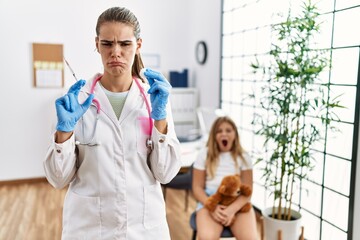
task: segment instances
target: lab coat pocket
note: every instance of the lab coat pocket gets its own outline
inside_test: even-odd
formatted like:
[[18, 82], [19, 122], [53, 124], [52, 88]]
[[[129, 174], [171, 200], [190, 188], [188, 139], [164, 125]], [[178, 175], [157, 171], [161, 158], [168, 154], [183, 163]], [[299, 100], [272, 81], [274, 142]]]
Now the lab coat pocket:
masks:
[[138, 116], [137, 121], [136, 129], [137, 147], [137, 151], [142, 155], [147, 155], [148, 153], [148, 149], [146, 146], [146, 142], [149, 137], [149, 131], [150, 127], [149, 118], [147, 117], [142, 116]]
[[77, 237], [83, 239], [101, 239], [100, 206], [100, 197], [92, 197], [82, 196], [77, 194], [70, 190], [68, 190], [64, 203], [63, 231], [63, 239], [68, 239], [65, 237]]
[[154, 228], [162, 224], [166, 221], [165, 204], [161, 190], [161, 188], [159, 184], [153, 184], [155, 185], [145, 186], [144, 189], [144, 226], [147, 230], [148, 229]]

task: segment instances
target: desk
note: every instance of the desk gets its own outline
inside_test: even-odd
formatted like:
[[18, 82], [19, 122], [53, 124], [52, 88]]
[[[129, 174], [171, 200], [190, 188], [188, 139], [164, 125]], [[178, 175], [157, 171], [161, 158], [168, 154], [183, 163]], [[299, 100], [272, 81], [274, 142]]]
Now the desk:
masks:
[[201, 149], [205, 146], [206, 143], [200, 137], [200, 139], [193, 141], [186, 142], [182, 142], [180, 143], [181, 151], [181, 157], [182, 167], [180, 171], [186, 171], [195, 161], [197, 157], [200, 150]]

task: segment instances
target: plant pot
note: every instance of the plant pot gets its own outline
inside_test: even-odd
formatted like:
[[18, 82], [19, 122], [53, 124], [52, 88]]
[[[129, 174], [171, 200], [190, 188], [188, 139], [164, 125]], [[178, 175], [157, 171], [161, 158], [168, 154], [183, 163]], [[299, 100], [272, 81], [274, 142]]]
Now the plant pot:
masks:
[[[280, 229], [281, 231], [282, 240], [299, 240], [299, 238], [301, 234], [301, 215], [298, 211], [291, 210], [291, 215], [293, 220], [288, 221], [286, 220], [281, 220], [275, 219], [271, 217], [272, 213], [272, 207], [263, 210], [262, 213], [264, 220], [264, 230], [265, 240], [279, 240], [278, 237], [278, 233]], [[284, 209], [282, 209], [282, 212], [284, 212]], [[276, 210], [277, 212], [277, 208], [275, 208]]]

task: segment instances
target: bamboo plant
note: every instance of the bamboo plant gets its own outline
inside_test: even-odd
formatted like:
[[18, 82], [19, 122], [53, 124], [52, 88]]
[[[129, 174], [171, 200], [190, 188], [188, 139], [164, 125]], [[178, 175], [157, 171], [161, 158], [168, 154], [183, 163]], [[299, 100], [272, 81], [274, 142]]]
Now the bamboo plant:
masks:
[[264, 65], [257, 60], [251, 66], [255, 73], [259, 73], [266, 79], [262, 91], [260, 102], [262, 108], [268, 113], [267, 117], [257, 115], [252, 123], [256, 126], [256, 134], [262, 136], [265, 141], [265, 152], [258, 158], [258, 162], [263, 162], [263, 176], [267, 188], [273, 195], [273, 218], [291, 220], [291, 210], [295, 191], [300, 191], [301, 182], [315, 165], [312, 148], [315, 143], [323, 140], [323, 133], [325, 129], [332, 128], [331, 124], [339, 119], [335, 113], [335, 108], [342, 107], [339, 103], [338, 97], [330, 100], [330, 84], [322, 82], [320, 74], [330, 69], [329, 51], [310, 48], [314, 45], [314, 38], [320, 32], [319, 14], [315, 5], [309, 1], [303, 2], [301, 15], [293, 17], [289, 11], [286, 21], [272, 26], [272, 33], [274, 40], [269, 54], [271, 60]]

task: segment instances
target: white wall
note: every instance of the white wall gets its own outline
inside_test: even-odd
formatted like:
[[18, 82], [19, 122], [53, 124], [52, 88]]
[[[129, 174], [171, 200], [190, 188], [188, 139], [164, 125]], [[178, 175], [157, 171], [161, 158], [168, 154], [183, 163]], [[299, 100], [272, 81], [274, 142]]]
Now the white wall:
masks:
[[[191, 48], [190, 51], [191, 62], [190, 73], [193, 83], [200, 91], [200, 106], [209, 107], [219, 107], [220, 69], [220, 55], [221, 27], [221, 0], [211, 0], [213, 1], [203, 0], [195, 0], [191, 2], [191, 10], [189, 15], [192, 20], [189, 36]], [[206, 41], [208, 48], [208, 59], [205, 65], [200, 65], [195, 62], [195, 49], [196, 43], [200, 40]]]
[[[165, 75], [171, 70], [189, 69], [190, 84], [201, 89], [200, 103], [205, 106], [216, 107], [219, 102], [219, 79], [220, 33], [220, 1], [192, 0], [155, 0], [147, 1], [141, 0], [105, 1], [83, 0], [72, 1], [70, 0], [56, 1], [36, 0], [28, 1], [0, 0], [0, 27], [1, 31], [0, 58], [0, 68], [2, 88], [2, 99], [0, 119], [0, 181], [41, 177], [44, 176], [42, 164], [56, 118], [55, 115], [54, 100], [63, 93], [64, 89], [41, 89], [33, 87], [32, 56], [31, 44], [35, 42], [44, 43], [59, 43], [64, 45], [64, 54], [76, 72], [78, 78], [86, 78], [102, 70], [100, 57], [94, 50], [95, 25], [98, 15], [108, 7], [117, 6], [125, 6], [132, 10], [137, 16], [141, 24], [143, 41], [142, 53], [152, 54], [156, 53], [160, 55], [161, 61], [160, 69]], [[208, 43], [209, 51], [208, 62], [202, 67], [195, 62], [195, 45], [198, 40], [204, 40]], [[73, 83], [72, 75], [65, 68], [65, 82], [66, 88]]]

